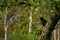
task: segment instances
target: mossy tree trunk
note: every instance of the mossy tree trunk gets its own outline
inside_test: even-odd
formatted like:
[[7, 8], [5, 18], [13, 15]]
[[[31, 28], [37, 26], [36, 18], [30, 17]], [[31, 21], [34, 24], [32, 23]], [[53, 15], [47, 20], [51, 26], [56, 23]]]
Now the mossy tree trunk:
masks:
[[58, 22], [60, 18], [60, 12], [57, 11], [60, 11], [60, 10], [56, 10], [57, 13], [52, 17], [50, 18], [51, 20], [52, 21], [48, 22], [47, 23], [43, 29], [43, 30], [39, 38], [39, 40], [51, 40], [50, 37], [51, 39], [51, 34], [54, 29], [55, 29]]

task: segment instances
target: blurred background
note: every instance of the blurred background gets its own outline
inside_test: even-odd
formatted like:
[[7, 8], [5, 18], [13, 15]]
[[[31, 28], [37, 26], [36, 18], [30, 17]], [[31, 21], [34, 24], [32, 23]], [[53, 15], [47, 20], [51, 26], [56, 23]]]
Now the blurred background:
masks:
[[[40, 36], [40, 34], [41, 34], [44, 27], [42, 24], [41, 19], [40, 21], [40, 17], [42, 17], [48, 21], [51, 19], [48, 17], [52, 15], [50, 14], [54, 15], [56, 10], [55, 9], [53, 5], [56, 3], [59, 7], [60, 5], [60, 0], [0, 0], [0, 40], [38, 40], [38, 36]], [[60, 40], [60, 22], [59, 20], [58, 25], [55, 26], [57, 26], [55, 30], [53, 31], [51, 35], [52, 35], [51, 38], [51, 40]]]

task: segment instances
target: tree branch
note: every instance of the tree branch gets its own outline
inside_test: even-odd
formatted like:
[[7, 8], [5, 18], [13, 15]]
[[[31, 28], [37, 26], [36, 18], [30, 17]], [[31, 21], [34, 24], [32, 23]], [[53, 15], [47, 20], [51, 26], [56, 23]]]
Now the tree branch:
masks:
[[48, 22], [45, 26], [47, 27], [44, 27], [42, 32], [39, 38], [39, 40], [52, 40], [50, 39], [52, 31], [54, 30], [56, 25], [58, 22], [60, 18], [60, 13], [56, 13], [53, 18], [52, 16], [51, 18], [51, 22]]

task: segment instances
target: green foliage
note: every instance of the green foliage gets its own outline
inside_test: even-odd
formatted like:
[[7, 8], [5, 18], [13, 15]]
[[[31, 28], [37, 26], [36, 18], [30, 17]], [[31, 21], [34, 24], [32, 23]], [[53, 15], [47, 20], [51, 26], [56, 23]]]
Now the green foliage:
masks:
[[30, 4], [35, 6], [40, 5], [38, 4], [42, 1], [40, 0], [29, 0], [28, 3], [30, 3]]
[[[37, 35], [40, 35], [43, 29], [43, 27], [40, 21], [39, 17], [40, 18], [41, 13], [43, 14], [43, 13], [45, 13], [45, 12], [43, 12], [43, 11], [48, 9], [52, 11], [55, 11], [54, 4], [56, 4], [57, 6], [60, 7], [60, 0], [27, 0], [27, 2], [24, 5], [21, 5], [21, 2], [23, 2], [24, 0], [0, 0], [0, 10], [2, 10], [5, 11], [6, 8], [8, 8], [8, 10], [12, 10], [11, 12], [16, 8], [16, 6], [18, 6], [21, 7], [21, 10], [18, 12], [18, 15], [20, 17], [20, 20], [19, 21], [20, 21], [20, 23], [15, 23], [14, 27], [15, 27], [15, 30], [11, 34], [12, 35], [12, 40], [37, 40]], [[30, 27], [28, 26], [29, 25], [29, 16], [30, 16], [29, 10], [30, 10], [30, 7], [32, 7], [33, 6], [34, 7], [32, 12], [32, 33], [25, 33], [25, 32], [22, 32], [22, 29], [24, 29], [25, 30], [26, 29], [28, 31], [28, 27]], [[31, 4], [31, 6], [28, 6], [27, 4]], [[13, 10], [12, 9], [13, 9]], [[43, 16], [43, 15], [42, 16]], [[4, 16], [3, 16], [4, 17]], [[4, 24], [3, 24], [4, 25]], [[27, 28], [26, 28], [27, 27]], [[25, 28], [25, 29], [24, 29]]]
[[26, 34], [19, 32], [18, 33], [18, 34], [14, 32], [14, 34], [12, 36], [12, 40], [37, 40], [37, 36], [34, 34]]
[[56, 6], [60, 7], [60, 2], [59, 0], [56, 4]]
[[19, 28], [18, 24], [15, 24], [15, 31], [11, 33], [13, 34], [11, 34], [12, 36], [11, 40], [37, 40], [37, 36], [36, 33], [23, 33], [22, 31], [18, 30]]
[[[33, 6], [40, 6], [46, 8], [51, 8], [52, 4], [54, 1], [54, 0], [51, 1], [52, 0], [41, 0], [43, 1], [39, 0], [28, 0], [26, 4], [27, 4], [27, 3], [32, 5]], [[3, 7], [4, 10], [5, 7], [9, 7], [16, 6], [20, 4], [20, 2], [25, 1], [23, 0], [0, 0], [0, 11]], [[56, 0], [55, 1], [58, 3], [60, 1], [58, 0], [59, 1]]]
[[41, 23], [39, 23], [36, 30], [38, 36], [39, 35], [42, 33], [43, 27]]

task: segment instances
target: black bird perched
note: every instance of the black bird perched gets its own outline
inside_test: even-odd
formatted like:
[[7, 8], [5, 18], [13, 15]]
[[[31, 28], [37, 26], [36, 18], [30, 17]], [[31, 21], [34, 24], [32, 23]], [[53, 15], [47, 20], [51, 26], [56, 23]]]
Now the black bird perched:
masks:
[[43, 26], [45, 26], [47, 22], [43, 17], [40, 17], [40, 19], [42, 23]]

